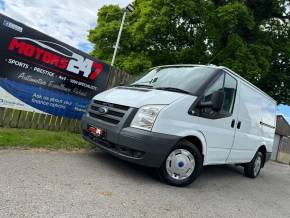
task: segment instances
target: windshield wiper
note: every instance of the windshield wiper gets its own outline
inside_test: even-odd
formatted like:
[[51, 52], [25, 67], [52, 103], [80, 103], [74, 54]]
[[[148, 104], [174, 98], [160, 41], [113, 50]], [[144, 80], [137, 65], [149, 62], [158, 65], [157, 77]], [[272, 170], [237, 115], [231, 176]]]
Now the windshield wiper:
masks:
[[148, 88], [153, 88], [153, 86], [152, 85], [140, 84], [131, 84], [133, 85], [129, 85], [129, 87], [135, 87]]
[[155, 89], [168, 91], [177, 92], [188, 94], [192, 94], [189, 92], [178, 88], [170, 87], [156, 87]]

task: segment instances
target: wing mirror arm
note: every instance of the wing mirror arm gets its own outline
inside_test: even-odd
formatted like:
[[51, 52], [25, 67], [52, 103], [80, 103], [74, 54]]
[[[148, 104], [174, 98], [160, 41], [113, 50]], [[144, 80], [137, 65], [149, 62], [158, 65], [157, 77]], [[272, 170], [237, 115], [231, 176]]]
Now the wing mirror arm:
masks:
[[206, 101], [208, 102], [202, 101], [200, 101], [198, 105], [197, 104], [198, 108], [211, 108], [213, 106], [213, 102], [211, 101]]

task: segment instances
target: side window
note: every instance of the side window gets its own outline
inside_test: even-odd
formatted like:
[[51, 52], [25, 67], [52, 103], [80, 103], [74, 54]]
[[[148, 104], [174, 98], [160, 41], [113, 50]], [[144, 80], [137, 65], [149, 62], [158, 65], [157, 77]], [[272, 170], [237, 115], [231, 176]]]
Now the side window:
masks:
[[221, 111], [219, 112], [215, 112], [210, 108], [203, 108], [201, 112], [201, 116], [207, 117], [211, 117], [215, 119], [230, 116], [233, 112], [236, 94], [237, 86], [237, 80], [225, 72], [224, 74], [219, 77], [213, 84], [209, 86], [205, 92], [203, 101], [208, 102], [212, 100], [212, 96], [215, 91], [219, 91], [220, 90], [224, 91], [225, 96]]
[[230, 113], [234, 112], [233, 111], [235, 100], [236, 93], [237, 87], [237, 80], [235, 79], [231, 76], [227, 74], [225, 75], [224, 86], [224, 90], [223, 88], [225, 95], [225, 99], [223, 104], [222, 111]]
[[[224, 74], [220, 76], [214, 83], [209, 86], [205, 92], [203, 101], [206, 102], [208, 102], [212, 100], [212, 97], [213, 93], [219, 90], [221, 90], [223, 89], [224, 79]], [[203, 108], [201, 111], [201, 116], [207, 117], [210, 116], [215, 116], [216, 112], [215, 112], [210, 108]]]
[[218, 78], [205, 92], [204, 99], [205, 102], [210, 101], [211, 101], [212, 94], [216, 91], [223, 89], [224, 78], [224, 74]]

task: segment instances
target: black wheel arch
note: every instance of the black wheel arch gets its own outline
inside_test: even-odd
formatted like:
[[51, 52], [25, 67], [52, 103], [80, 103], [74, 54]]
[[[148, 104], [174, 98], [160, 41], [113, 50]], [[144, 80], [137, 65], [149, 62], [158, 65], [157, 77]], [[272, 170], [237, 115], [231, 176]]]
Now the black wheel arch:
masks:
[[258, 149], [258, 153], [260, 151], [263, 155], [263, 160], [262, 167], [264, 167], [266, 160], [266, 158], [267, 150], [265, 145], [261, 145]]
[[204, 156], [203, 153], [203, 148], [201, 140], [198, 137], [194, 136], [187, 136], [183, 138], [177, 143], [178, 146], [178, 143], [182, 141], [186, 141], [192, 144], [192, 146], [195, 146], [199, 151], [202, 156]]

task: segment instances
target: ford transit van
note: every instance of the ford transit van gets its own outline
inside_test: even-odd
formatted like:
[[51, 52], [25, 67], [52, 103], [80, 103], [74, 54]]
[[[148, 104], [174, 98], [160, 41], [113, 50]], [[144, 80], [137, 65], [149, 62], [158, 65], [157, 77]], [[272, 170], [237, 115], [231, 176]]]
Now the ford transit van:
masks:
[[257, 177], [261, 169], [269, 158], [272, 150], [276, 121], [276, 103], [273, 99], [249, 82], [226, 67], [194, 65], [173, 65], [155, 67], [140, 79], [129, 85], [116, 87], [96, 95], [93, 99], [82, 119], [83, 138], [112, 154], [124, 160], [138, 164], [156, 168], [161, 178], [170, 185], [185, 186], [193, 182], [199, 176], [204, 165], [229, 164], [236, 164], [244, 167], [244, 175], [251, 178]]

